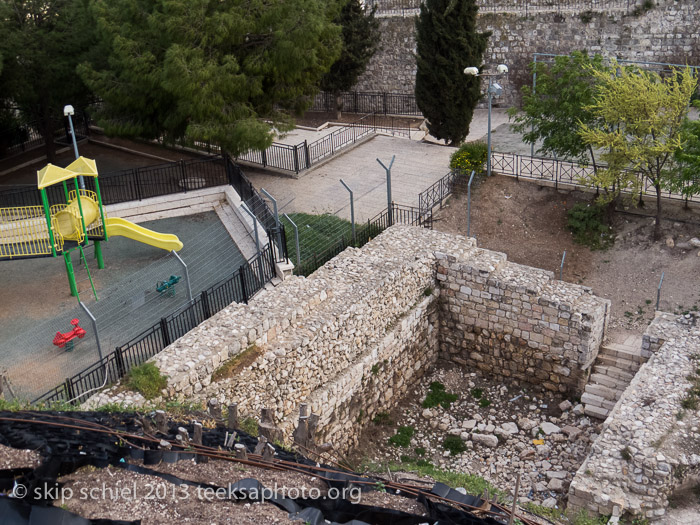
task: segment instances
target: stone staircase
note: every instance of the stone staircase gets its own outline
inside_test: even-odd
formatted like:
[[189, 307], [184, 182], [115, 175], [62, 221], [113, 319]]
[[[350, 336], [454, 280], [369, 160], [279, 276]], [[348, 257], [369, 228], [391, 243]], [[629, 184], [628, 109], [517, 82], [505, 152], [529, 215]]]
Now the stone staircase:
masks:
[[606, 419], [640, 367], [648, 359], [641, 355], [642, 345], [642, 336], [628, 336], [620, 342], [605, 342], [601, 347], [588, 383], [585, 388], [581, 401], [584, 405], [584, 411], [586, 415], [600, 419]]

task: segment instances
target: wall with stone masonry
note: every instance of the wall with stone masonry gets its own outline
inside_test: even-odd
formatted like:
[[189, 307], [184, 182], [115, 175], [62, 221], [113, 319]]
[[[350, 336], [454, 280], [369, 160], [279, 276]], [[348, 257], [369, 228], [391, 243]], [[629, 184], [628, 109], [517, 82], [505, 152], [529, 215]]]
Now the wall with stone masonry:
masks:
[[[595, 354], [594, 338], [602, 331], [604, 302], [589, 295], [582, 287], [553, 281], [547, 272], [508, 263], [503, 254], [478, 249], [472, 239], [414, 227], [394, 226], [360, 249], [348, 249], [307, 278], [293, 277], [255, 296], [248, 305], [231, 304], [151, 359], [168, 378], [165, 398], [201, 401], [216, 398], [223, 404], [238, 403], [239, 415], [257, 417], [264, 406], [269, 409], [288, 440], [296, 423], [299, 405], [306, 402], [319, 418], [317, 442], [331, 441], [339, 452], [345, 452], [357, 444], [362, 426], [379, 412], [390, 410], [437, 359], [449, 331], [469, 329], [465, 325], [454, 326], [445, 306], [454, 299], [452, 285], [458, 274], [446, 270], [445, 261], [452, 261], [461, 272], [469, 268], [487, 272], [472, 277], [477, 280], [494, 271], [499, 283], [489, 281], [491, 287], [537, 289], [549, 302], [531, 309], [536, 324], [547, 318], [550, 304], [563, 304], [565, 298], [586, 296], [587, 300], [571, 301], [570, 320], [590, 329], [587, 333], [588, 351]], [[508, 344], [545, 354], [570, 355], [565, 347], [555, 351], [553, 342], [546, 348], [538, 342], [538, 329], [532, 327], [531, 334], [520, 334]], [[93, 397], [86, 405], [91, 406], [112, 402], [135, 403], [143, 399], [115, 387]], [[548, 373], [546, 383], [566, 386], [572, 373], [564, 360], [562, 366]], [[225, 360], [237, 358], [235, 372], [230, 378], [212, 382], [212, 375]], [[459, 303], [480, 309], [487, 297], [467, 294]], [[579, 356], [584, 345], [571, 335], [571, 352]], [[459, 356], [447, 351], [445, 355], [459, 363]], [[488, 357], [491, 347], [483, 345], [484, 355]], [[520, 359], [521, 354], [513, 350], [512, 359]], [[516, 362], [512, 369], [518, 370], [525, 365]], [[557, 359], [548, 357], [541, 360], [553, 363]], [[577, 326], [576, 333], [583, 334], [584, 329]], [[524, 310], [520, 320], [526, 322]]]
[[570, 487], [568, 505], [575, 512], [584, 509], [594, 514], [609, 515], [629, 514], [663, 521], [670, 494], [685, 482], [700, 477], [700, 410], [685, 409], [680, 405], [692, 384], [687, 378], [697, 370], [699, 364], [697, 356], [700, 352], [700, 319], [691, 315], [681, 317], [660, 312], [645, 333], [644, 341], [649, 342], [653, 355], [640, 369], [608, 417], [598, 438], [594, 443], [589, 456], [579, 469]]
[[[643, 14], [635, 16], [623, 10], [604, 12], [590, 11], [583, 15], [590, 6], [576, 10], [559, 13], [538, 13], [525, 17], [523, 13], [483, 13], [477, 18], [480, 31], [493, 31], [484, 58], [484, 64], [489, 67], [502, 63], [508, 64], [511, 72], [499, 82], [504, 86], [504, 95], [494, 101], [506, 107], [518, 104], [521, 86], [533, 83], [529, 68], [534, 52], [543, 53], [568, 54], [575, 50], [585, 49], [591, 52], [622, 59], [700, 65], [700, 41], [697, 37], [697, 13], [700, 8], [700, 0], [682, 1], [662, 0], [655, 2], [657, 6]], [[382, 46], [354, 88], [360, 91], [380, 91], [412, 93], [414, 89], [416, 65], [414, 56], [416, 51], [414, 17], [381, 18]]]
[[572, 394], [581, 394], [587, 380], [589, 367], [597, 355], [604, 333], [610, 301], [595, 297], [588, 288], [556, 280], [553, 273], [508, 262], [505, 254], [485, 251], [482, 255], [460, 260], [453, 256], [438, 254], [437, 277], [441, 285], [441, 306], [440, 357], [509, 380], [540, 385], [545, 389]]

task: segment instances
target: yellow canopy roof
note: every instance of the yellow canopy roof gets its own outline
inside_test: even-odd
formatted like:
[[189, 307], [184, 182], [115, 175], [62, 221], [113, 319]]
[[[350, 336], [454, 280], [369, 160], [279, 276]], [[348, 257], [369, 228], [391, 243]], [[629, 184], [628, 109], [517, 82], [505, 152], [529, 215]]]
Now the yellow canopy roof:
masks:
[[52, 164], [48, 164], [42, 169], [37, 172], [38, 178], [38, 190], [81, 175], [86, 176], [98, 177], [95, 161], [81, 156], [72, 163], [66, 168], [61, 168]]

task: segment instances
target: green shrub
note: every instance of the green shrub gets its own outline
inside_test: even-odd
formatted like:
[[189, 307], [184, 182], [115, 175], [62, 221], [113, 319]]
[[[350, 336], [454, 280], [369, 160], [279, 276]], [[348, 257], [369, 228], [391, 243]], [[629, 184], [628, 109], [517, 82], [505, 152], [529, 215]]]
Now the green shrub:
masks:
[[424, 456], [426, 453], [426, 449], [423, 447], [416, 447], [414, 451], [417, 456]]
[[161, 374], [159, 369], [152, 363], [148, 362], [131, 369], [127, 375], [126, 380], [126, 387], [131, 390], [141, 393], [147, 399], [152, 399], [160, 395], [162, 389], [167, 386], [167, 377]]
[[443, 448], [451, 453], [452, 456], [455, 456], [467, 450], [465, 443], [459, 436], [451, 435], [447, 435], [443, 441]]
[[486, 143], [480, 142], [470, 142], [462, 144], [458, 150], [451, 155], [450, 162], [450, 169], [458, 169], [465, 173], [470, 173], [473, 169], [477, 175], [484, 171], [484, 167], [487, 161], [487, 156], [488, 152]]
[[397, 429], [397, 433], [393, 436], [390, 437], [389, 442], [392, 446], [405, 448], [410, 445], [410, 441], [416, 431], [413, 427], [401, 426]]
[[239, 425], [241, 430], [251, 436], [256, 437], [258, 436], [259, 432], [258, 424], [257, 420], [251, 417], [247, 417], [241, 420]]
[[604, 219], [605, 215], [603, 207], [596, 204], [576, 203], [567, 213], [567, 225], [570, 231], [573, 233], [575, 242], [588, 246], [594, 250], [602, 250], [607, 248], [614, 243], [614, 237], [612, 233], [612, 229], [606, 224]]
[[483, 393], [483, 389], [479, 388], [473, 388], [470, 390], [470, 394], [476, 399], [480, 399], [482, 397]]
[[429, 387], [429, 392], [422, 404], [423, 408], [431, 408], [439, 405], [448, 410], [451, 404], [458, 399], [458, 395], [445, 392], [445, 386], [439, 382], [432, 382]]
[[479, 402], [480, 407], [485, 408], [491, 405], [491, 401], [485, 398], [481, 398]]

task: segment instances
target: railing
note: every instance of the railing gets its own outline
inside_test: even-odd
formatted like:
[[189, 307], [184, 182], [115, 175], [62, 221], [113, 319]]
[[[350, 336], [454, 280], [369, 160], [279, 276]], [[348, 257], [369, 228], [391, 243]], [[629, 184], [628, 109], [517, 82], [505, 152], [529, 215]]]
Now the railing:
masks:
[[335, 242], [323, 250], [309, 255], [294, 268], [294, 274], [307, 276], [350, 246], [361, 247], [390, 226], [397, 224], [420, 226], [432, 229], [432, 212], [422, 213], [418, 208], [392, 203], [390, 212], [388, 208], [373, 218], [368, 220], [366, 224], [356, 224], [355, 240], [350, 233], [340, 236]]
[[[353, 91], [342, 93], [342, 111], [348, 113], [355, 113], [364, 114], [375, 113], [383, 115], [397, 115], [423, 117], [418, 107], [413, 93], [364, 92]], [[319, 92], [315, 98], [311, 111], [336, 112], [336, 98], [333, 93], [325, 92]]]
[[[538, 12], [554, 12], [571, 11], [575, 12], [594, 11], [604, 11], [623, 10], [628, 13], [636, 7], [636, 0], [562, 0], [555, 2], [548, 0], [476, 0], [480, 12], [507, 12], [528, 14]], [[366, 4], [370, 9], [376, 5], [376, 16], [414, 16], [418, 14], [423, 0], [366, 0]]]
[[[39, 124], [35, 121], [18, 127], [0, 134], [0, 158], [4, 158], [12, 156], [28, 150], [43, 146], [46, 142], [43, 136], [39, 131]], [[76, 135], [79, 140], [83, 137], [88, 135], [88, 119], [86, 113], [79, 113], [73, 117], [74, 128]], [[56, 129], [54, 132], [54, 141], [59, 144], [67, 145], [71, 143], [72, 139], [69, 134], [67, 119], [63, 119], [63, 128]]]
[[453, 193], [456, 187], [462, 184], [466, 184], [466, 174], [459, 170], [452, 170], [447, 174], [428, 188], [419, 194], [419, 209], [423, 214], [432, 211], [435, 206], [442, 203], [447, 197]]
[[273, 244], [269, 243], [261, 252], [250, 259], [228, 278], [205, 290], [184, 308], [162, 319], [156, 324], [133, 339], [117, 348], [107, 356], [31, 402], [34, 403], [71, 402], [77, 403], [80, 398], [106, 384], [114, 383], [126, 375], [131, 368], [142, 364], [201, 323], [232, 303], [245, 303], [276, 275]]
[[[505, 175], [553, 183], [557, 188], [560, 183], [584, 189], [591, 187], [581, 182], [581, 178], [593, 175], [594, 171], [592, 166], [584, 166], [571, 162], [539, 157], [534, 157], [523, 155], [493, 152], [491, 158], [492, 171]], [[664, 189], [661, 196], [664, 198], [694, 202], [700, 202], [700, 194], [687, 197], [681, 192]], [[642, 174], [636, 175], [642, 178], [639, 183], [639, 187], [643, 193], [657, 193], [654, 188]], [[598, 164], [599, 169], [607, 167]], [[630, 191], [622, 190], [626, 193]]]

